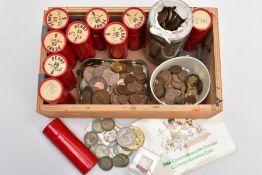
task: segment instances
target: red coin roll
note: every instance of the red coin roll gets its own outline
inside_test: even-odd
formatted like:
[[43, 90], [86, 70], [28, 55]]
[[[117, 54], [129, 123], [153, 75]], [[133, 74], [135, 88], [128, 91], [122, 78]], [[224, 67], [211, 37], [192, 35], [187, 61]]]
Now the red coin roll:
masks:
[[48, 32], [47, 32], [44, 37], [42, 41], [42, 44], [44, 48], [48, 53], [57, 54], [62, 54], [67, 60], [71, 68], [74, 68], [76, 64], [76, 62], [74, 54], [72, 50], [67, 42], [67, 40], [63, 32], [62, 32], [58, 30], [52, 30]]
[[86, 22], [91, 31], [91, 32], [93, 36], [95, 48], [98, 50], [104, 50], [106, 49], [106, 45], [103, 33], [105, 26], [109, 23], [110, 19], [109, 15], [106, 10], [105, 10], [102, 8], [92, 8], [86, 15]]
[[93, 42], [92, 37], [89, 30], [88, 25], [81, 21], [74, 21], [68, 26], [66, 32], [66, 36], [68, 40], [71, 44], [71, 46], [75, 54], [78, 58], [81, 61], [86, 60], [84, 59], [95, 57], [95, 53], [96, 54]]
[[52, 8], [46, 12], [45, 18], [45, 22], [47, 27], [52, 30], [55, 29], [60, 30], [65, 29], [69, 22], [69, 16], [67, 12], [64, 9], [60, 8]]
[[66, 59], [63, 55], [59, 54], [53, 54], [51, 55], [50, 55], [44, 60], [43, 65], [43, 69], [45, 73], [46, 73], [48, 77], [51, 77], [59, 79], [65, 87], [66, 87], [70, 90], [71, 90], [76, 87], [77, 81], [77, 80], [72, 70], [68, 65], [68, 63]]
[[47, 79], [43, 80], [38, 89], [38, 93], [41, 99], [47, 103], [52, 104], [75, 104], [76, 102], [75, 98], [73, 96], [67, 88], [63, 86], [63, 85], [58, 79], [54, 78], [45, 78]]
[[97, 159], [91, 152], [64, 124], [60, 119], [55, 119], [51, 122], [44, 128], [43, 133], [49, 139], [75, 166], [82, 174], [85, 174], [89, 172], [97, 163]]
[[129, 8], [124, 12], [124, 13], [122, 17], [122, 22], [124, 23], [128, 30], [128, 47], [130, 50], [134, 50], [134, 51], [139, 49], [142, 48], [144, 39], [144, 33], [146, 20], [146, 16], [144, 12], [139, 8], [133, 7]]
[[128, 32], [126, 28], [122, 23], [118, 22], [111, 22], [105, 27], [104, 32], [104, 37], [106, 42], [110, 57], [112, 57], [118, 59], [123, 59], [127, 57], [128, 53]]
[[205, 37], [208, 32], [212, 27], [213, 26], [213, 22], [212, 15], [205, 9], [201, 8], [197, 8], [193, 10], [193, 27], [189, 37], [184, 47], [184, 50], [189, 51], [195, 50]]

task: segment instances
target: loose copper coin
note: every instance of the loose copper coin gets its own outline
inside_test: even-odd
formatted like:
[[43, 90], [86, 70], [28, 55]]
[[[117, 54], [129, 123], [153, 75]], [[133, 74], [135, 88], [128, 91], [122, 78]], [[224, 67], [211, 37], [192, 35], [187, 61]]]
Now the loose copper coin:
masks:
[[173, 104], [176, 97], [180, 95], [180, 91], [176, 89], [172, 88], [167, 88], [166, 91], [164, 98], [165, 99], [165, 103], [168, 104]]
[[136, 65], [134, 65], [134, 71], [133, 69], [134, 73], [134, 74], [138, 75], [143, 73], [143, 69], [142, 65], [138, 64]]
[[132, 104], [141, 104], [142, 103], [142, 99], [139, 95], [135, 94], [133, 94], [129, 96], [129, 102]]
[[120, 77], [119, 73], [117, 73], [113, 72], [110, 68], [106, 69], [105, 69], [102, 75], [102, 76], [106, 81], [109, 86], [111, 86], [117, 84], [118, 80], [119, 82]]
[[118, 102], [121, 104], [128, 104], [128, 97], [125, 95], [121, 95], [116, 98], [118, 98]]
[[117, 62], [112, 62], [111, 64], [111, 68], [114, 72], [118, 73], [122, 71], [123, 67], [122, 67], [121, 63]]
[[180, 83], [183, 82], [179, 79], [177, 74], [172, 74], [172, 80], [175, 82]]
[[117, 89], [117, 86], [115, 86], [113, 87], [113, 91], [116, 95], [120, 95]]
[[161, 70], [157, 76], [157, 79], [162, 82], [163, 82], [165, 86], [169, 86], [167, 85], [171, 84], [172, 79], [172, 75], [171, 75], [170, 71], [166, 70], [162, 70], [162, 72]]
[[94, 67], [89, 66], [87, 67], [86, 67], [83, 73], [83, 76], [86, 82], [89, 82], [93, 75]]
[[175, 88], [181, 90], [184, 86], [185, 88], [185, 83], [183, 82], [178, 83], [174, 81], [172, 81], [172, 86]]
[[136, 81], [139, 83], [145, 84], [147, 82], [146, 75], [145, 73], [141, 73], [143, 74], [136, 75]]
[[121, 73], [126, 73], [127, 69], [127, 65], [124, 63], [119, 63], [123, 66], [122, 67]]
[[107, 88], [107, 83], [105, 79], [101, 77], [92, 77], [92, 79], [90, 79], [89, 84], [89, 85], [94, 91], [97, 90], [106, 90]]
[[119, 104], [118, 100], [118, 96], [114, 93], [113, 92], [110, 96], [110, 100], [111, 104]]
[[182, 71], [178, 73], [178, 78], [182, 81], [184, 82], [186, 80], [187, 72], [184, 70], [182, 70]]
[[117, 85], [117, 90], [118, 94], [123, 95], [127, 95], [128, 93], [126, 87], [123, 85]]
[[128, 83], [126, 87], [128, 92], [133, 93], [142, 93], [144, 90], [144, 85], [143, 84], [135, 83]]
[[133, 63], [126, 63], [126, 67], [127, 65], [126, 69], [126, 73], [128, 73], [132, 72], [134, 68], [132, 64]]
[[154, 93], [158, 99], [159, 98], [160, 98], [164, 96], [165, 90], [164, 85], [161, 83], [159, 83], [155, 85], [154, 89]]
[[82, 94], [82, 96], [81, 103], [84, 104], [91, 104], [91, 102], [92, 94], [88, 91], [84, 91]]
[[124, 81], [126, 85], [130, 83], [134, 83], [137, 79], [135, 75], [131, 74], [127, 74], [124, 80]]
[[196, 96], [192, 93], [187, 93], [185, 96], [185, 102], [190, 104], [194, 104], [196, 101]]
[[139, 83], [136, 83], [136, 94], [145, 94], [146, 93], [146, 89], [144, 85]]
[[175, 65], [171, 67], [170, 66], [169, 70], [171, 73], [176, 74], [180, 73], [182, 71], [182, 67], [178, 65]]
[[109, 95], [106, 91], [102, 90], [98, 90], [93, 94], [92, 99], [92, 103], [95, 104], [108, 104], [110, 103], [109, 99]]

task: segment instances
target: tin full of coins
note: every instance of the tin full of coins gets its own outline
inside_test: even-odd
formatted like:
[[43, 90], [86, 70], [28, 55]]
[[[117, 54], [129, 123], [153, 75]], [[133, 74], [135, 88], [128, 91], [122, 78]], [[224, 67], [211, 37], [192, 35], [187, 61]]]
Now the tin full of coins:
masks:
[[48, 77], [51, 77], [59, 79], [65, 87], [66, 87], [70, 90], [71, 90], [76, 87], [77, 81], [75, 76], [72, 70], [69, 66], [67, 61], [63, 55], [59, 54], [51, 54], [44, 60], [43, 65], [43, 69], [45, 73], [46, 73]]
[[128, 8], [124, 13], [122, 17], [122, 21], [125, 25], [128, 30], [128, 48], [131, 50], [137, 50], [141, 48], [142, 48], [143, 44], [144, 36], [144, 32], [146, 20], [146, 16], [142, 9], [134, 7], [130, 7], [132, 8]]
[[97, 159], [89, 149], [76, 137], [64, 124], [60, 119], [55, 119], [51, 122], [44, 128], [43, 133], [65, 156], [69, 159], [82, 174], [86, 174], [96, 165], [98, 161]]
[[42, 41], [42, 45], [47, 52], [51, 54], [62, 54], [67, 60], [71, 68], [74, 68], [76, 64], [76, 61], [75, 56], [63, 32], [62, 32], [58, 30], [52, 30], [48, 32], [47, 32], [44, 37]]
[[87, 13], [86, 18], [86, 22], [92, 33], [95, 47], [98, 50], [106, 50], [106, 45], [103, 33], [105, 26], [109, 23], [110, 19], [109, 15], [105, 9], [101, 8], [93, 8]]
[[208, 10], [201, 8], [197, 8], [193, 10], [193, 27], [189, 37], [184, 47], [184, 50], [189, 51], [196, 50], [199, 44], [205, 37], [208, 32], [212, 27], [213, 21], [212, 16]]
[[106, 42], [110, 57], [112, 57], [118, 59], [123, 59], [127, 57], [128, 53], [128, 32], [126, 28], [122, 23], [118, 22], [111, 22], [105, 27], [104, 32], [104, 37]]
[[41, 99], [47, 103], [52, 104], [75, 104], [76, 102], [75, 98], [73, 96], [67, 88], [62, 85], [61, 81], [55, 78], [45, 78], [47, 79], [43, 80], [39, 87], [38, 92], [39, 95]]
[[75, 21], [71, 23], [70, 24], [67, 28], [66, 32], [66, 36], [68, 40], [71, 44], [71, 46], [76, 56], [81, 61], [85, 60], [85, 59], [94, 57], [96, 53], [95, 50], [92, 37], [89, 29], [86, 23], [85, 23], [81, 21]]
[[45, 16], [45, 22], [48, 29], [52, 30], [54, 29], [61, 30], [65, 29], [69, 22], [69, 16], [67, 12], [63, 9], [61, 8], [53, 8], [49, 10], [48, 10]]

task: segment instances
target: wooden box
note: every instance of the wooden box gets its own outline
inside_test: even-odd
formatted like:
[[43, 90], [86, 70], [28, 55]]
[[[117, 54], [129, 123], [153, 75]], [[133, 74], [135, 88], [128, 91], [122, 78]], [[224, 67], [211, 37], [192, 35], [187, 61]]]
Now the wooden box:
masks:
[[[205, 8], [213, 14], [213, 29], [210, 31], [203, 44], [202, 51], [200, 57], [210, 72], [211, 80], [211, 86], [210, 91], [206, 99], [200, 105], [163, 105], [157, 104], [135, 105], [112, 105], [66, 104], [58, 104], [54, 105], [48, 104], [44, 104], [38, 95], [37, 98], [37, 112], [49, 117], [76, 117], [80, 118], [87, 117], [134, 118], [190, 118], [194, 119], [199, 118], [209, 118], [222, 111], [223, 110], [222, 97], [221, 69], [220, 56], [219, 34], [218, 21], [218, 10], [215, 8]], [[71, 19], [74, 20], [80, 20], [84, 21], [84, 15], [91, 9], [87, 7], [78, 7], [74, 8], [63, 8], [68, 11]], [[143, 49], [136, 51], [128, 51], [128, 59], [143, 59], [148, 64], [150, 75], [156, 66], [149, 62], [145, 56]], [[120, 21], [122, 14], [126, 8], [122, 7], [112, 7], [108, 8], [104, 8], [109, 12], [112, 21]], [[39, 77], [39, 82], [44, 73], [42, 67], [43, 60], [48, 55], [41, 45]], [[101, 58], [108, 58], [107, 52], [103, 51], [97, 51], [96, 57]], [[143, 9], [147, 14], [150, 10], [150, 8], [144, 7]], [[44, 23], [43, 24], [43, 35], [47, 30]], [[72, 91], [77, 97], [77, 89]], [[80, 64], [79, 62], [77, 68]]]

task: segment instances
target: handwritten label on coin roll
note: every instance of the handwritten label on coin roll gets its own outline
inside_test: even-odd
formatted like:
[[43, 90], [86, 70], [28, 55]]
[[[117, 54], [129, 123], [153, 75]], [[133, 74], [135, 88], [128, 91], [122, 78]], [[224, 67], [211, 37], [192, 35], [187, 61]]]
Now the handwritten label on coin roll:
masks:
[[67, 15], [66, 12], [60, 9], [56, 9], [52, 10], [47, 14], [46, 19], [47, 25], [48, 25], [54, 29], [57, 29], [65, 27], [68, 21], [69, 20]]
[[67, 34], [67, 36], [70, 42], [77, 44], [79, 44], [85, 42], [89, 35], [89, 31], [86, 25], [87, 24], [85, 24], [81, 22], [78, 22], [71, 24], [69, 27]]
[[88, 13], [87, 18], [87, 22], [90, 27], [98, 29], [101, 28], [105, 27], [106, 23], [107, 25], [108, 20], [106, 12], [100, 9], [94, 9]]
[[57, 52], [61, 51], [64, 47], [66, 40], [62, 33], [55, 31], [48, 33], [44, 39], [44, 45], [47, 50], [51, 52]]
[[55, 100], [60, 96], [62, 92], [62, 88], [60, 83], [56, 80], [54, 80], [50, 79], [50, 80], [45, 81], [42, 85], [40, 89], [40, 93], [42, 97], [46, 100], [51, 101]]
[[48, 57], [45, 62], [44, 68], [47, 74], [54, 76], [58, 76], [64, 73], [65, 70], [67, 66], [67, 64], [65, 60], [62, 56], [58, 55], [52, 55]]
[[127, 32], [125, 28], [120, 24], [112, 24], [108, 26], [105, 31], [105, 37], [110, 43], [117, 44], [121, 43], [125, 40], [127, 36]]
[[128, 27], [133, 28], [139, 28], [144, 24], [145, 18], [145, 17], [141, 10], [133, 8], [134, 9], [129, 9], [124, 15], [124, 22]]
[[206, 11], [202, 10], [198, 10], [194, 12], [193, 15], [193, 26], [199, 29], [204, 29], [208, 28], [209, 24], [210, 26], [211, 20], [211, 16]]

